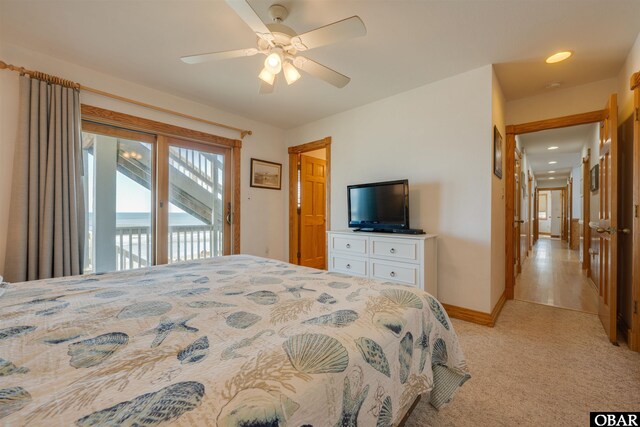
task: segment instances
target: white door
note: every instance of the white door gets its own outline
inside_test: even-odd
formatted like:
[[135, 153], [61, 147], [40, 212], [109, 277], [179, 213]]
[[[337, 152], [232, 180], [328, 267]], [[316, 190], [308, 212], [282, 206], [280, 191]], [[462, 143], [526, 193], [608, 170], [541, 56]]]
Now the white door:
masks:
[[562, 206], [561, 191], [551, 191], [551, 229], [550, 234], [553, 236], [560, 236], [561, 232], [562, 212]]

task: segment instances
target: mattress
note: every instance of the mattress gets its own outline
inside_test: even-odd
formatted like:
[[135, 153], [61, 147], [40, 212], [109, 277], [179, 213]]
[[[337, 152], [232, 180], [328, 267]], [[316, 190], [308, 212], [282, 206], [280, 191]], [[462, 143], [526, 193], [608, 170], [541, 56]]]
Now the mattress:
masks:
[[430, 295], [415, 288], [291, 265], [283, 262], [248, 256], [229, 256], [202, 261], [173, 264], [132, 271], [2, 285], [0, 289], [0, 425], [154, 425], [159, 424], [237, 426], [390, 426], [400, 421], [419, 394], [438, 408], [450, 401], [456, 389], [469, 378], [467, 366], [451, 322], [439, 302]]

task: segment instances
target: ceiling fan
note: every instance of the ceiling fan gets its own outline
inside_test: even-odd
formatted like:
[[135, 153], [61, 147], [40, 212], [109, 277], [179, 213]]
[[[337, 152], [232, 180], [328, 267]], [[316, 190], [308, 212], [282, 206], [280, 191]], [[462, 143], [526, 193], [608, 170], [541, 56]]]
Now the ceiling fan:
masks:
[[299, 54], [300, 52], [366, 35], [365, 25], [357, 15], [307, 32], [299, 35], [292, 29], [282, 23], [288, 15], [288, 11], [283, 5], [273, 4], [269, 9], [269, 13], [274, 22], [270, 24], [264, 24], [246, 0], [225, 0], [240, 17], [257, 35], [257, 47], [244, 49], [207, 53], [180, 57], [182, 61], [189, 64], [196, 64], [214, 60], [251, 56], [258, 54], [262, 54], [266, 56], [264, 67], [258, 76], [261, 82], [260, 94], [272, 93], [277, 74], [282, 71], [287, 84], [291, 85], [301, 77], [299, 70], [341, 88], [350, 82], [350, 78], [342, 74]]

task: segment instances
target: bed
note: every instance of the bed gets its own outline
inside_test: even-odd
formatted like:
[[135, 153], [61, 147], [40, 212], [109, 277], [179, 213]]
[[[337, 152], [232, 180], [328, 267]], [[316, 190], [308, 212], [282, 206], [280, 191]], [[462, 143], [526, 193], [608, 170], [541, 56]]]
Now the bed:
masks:
[[317, 270], [251, 256], [238, 255], [123, 272], [1, 285], [0, 293], [0, 425], [154, 425], [159, 424], [237, 426], [392, 426], [400, 422], [418, 396], [426, 397], [436, 409], [449, 402], [458, 387], [470, 377], [451, 321], [437, 300], [415, 288]]

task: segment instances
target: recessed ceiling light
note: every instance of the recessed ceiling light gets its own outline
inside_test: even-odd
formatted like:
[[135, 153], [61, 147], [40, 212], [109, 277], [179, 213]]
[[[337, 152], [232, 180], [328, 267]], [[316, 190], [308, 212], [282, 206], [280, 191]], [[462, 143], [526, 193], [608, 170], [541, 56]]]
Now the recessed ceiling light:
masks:
[[549, 161], [548, 164], [557, 164], [557, 161]]
[[572, 52], [568, 51], [562, 51], [554, 54], [550, 56], [546, 59], [546, 63], [551, 64], [557, 63], [565, 60], [569, 58], [572, 54]]
[[559, 148], [558, 146], [552, 146], [548, 147], [548, 150], [555, 150]]
[[551, 170], [553, 171], [548, 171], [549, 174], [552, 174], [556, 172], [557, 171]]
[[548, 178], [551, 180], [552, 180], [556, 179], [553, 177]]

